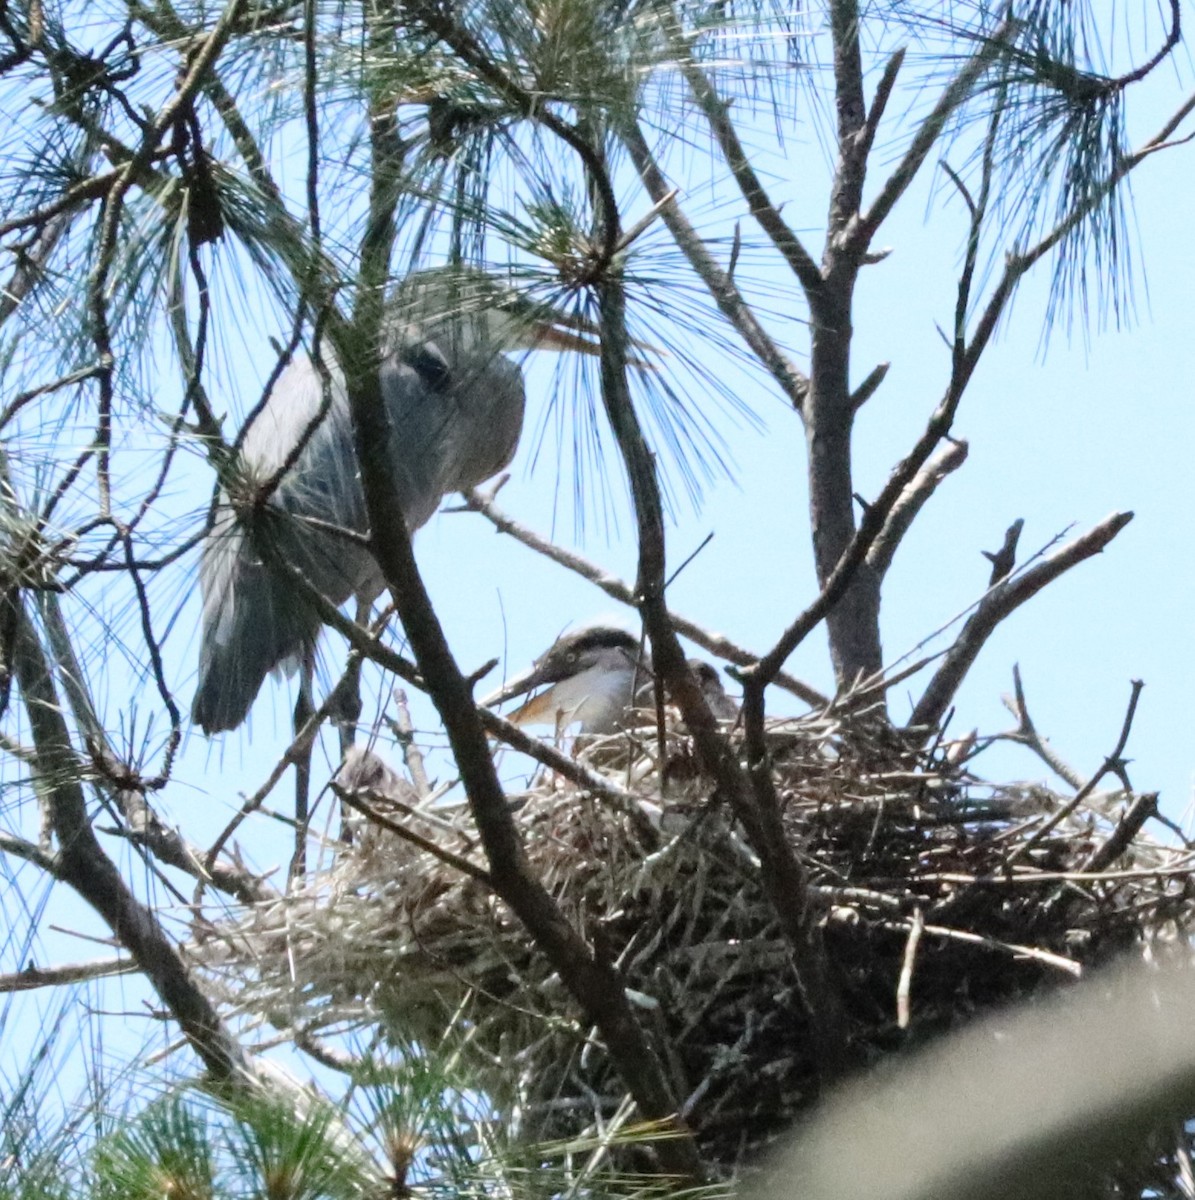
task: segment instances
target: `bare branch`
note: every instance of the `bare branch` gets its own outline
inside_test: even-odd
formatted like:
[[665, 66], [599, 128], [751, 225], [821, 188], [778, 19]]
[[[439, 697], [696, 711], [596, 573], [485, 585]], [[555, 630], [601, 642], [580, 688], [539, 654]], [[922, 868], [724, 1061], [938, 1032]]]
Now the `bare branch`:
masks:
[[[734, 282], [733, 277], [737, 253], [732, 253], [730, 265], [726, 271], [721, 268], [683, 212], [679, 204], [673, 203], [661, 208], [661, 217], [677, 245], [707, 288], [718, 307], [799, 412], [808, 389], [808, 379], [784, 353], [762, 326]], [[672, 191], [655, 160], [640, 128], [635, 124], [621, 130], [621, 137], [653, 201], [660, 204]]]
[[1011, 867], [1022, 859], [1054, 829], [1073, 814], [1091, 795], [1105, 775], [1118, 771], [1123, 767], [1123, 756], [1131, 731], [1141, 690], [1144, 686], [1141, 680], [1132, 680], [1130, 698], [1116, 745], [1099, 769], [1069, 801], [1057, 810], [1027, 839], [1018, 844], [1006, 860], [1005, 867]]
[[977, 82], [1010, 41], [1015, 29], [1013, 22], [1006, 21], [983, 42], [979, 50], [951, 81], [919, 128], [909, 148], [868, 209], [848, 224], [842, 236], [843, 242], [856, 254], [866, 250], [880, 226], [912, 182], [954, 112], [970, 97]]
[[1083, 784], [1082, 777], [1054, 751], [1047, 740], [1039, 734], [1029, 712], [1018, 663], [1013, 665], [1014, 697], [1004, 697], [1003, 702], [1018, 721], [1018, 728], [1012, 733], [1001, 735], [1005, 739], [1018, 742], [1029, 748], [1057, 775], [1073, 789], [1078, 790]]
[[922, 508], [945, 478], [964, 464], [970, 447], [966, 441], [952, 441], [936, 452], [903, 490], [893, 506], [883, 530], [868, 552], [868, 561], [879, 577], [885, 575], [898, 548]]
[[858, 412], [867, 401], [871, 398], [881, 385], [889, 372], [891, 366], [891, 362], [882, 362], [875, 367], [852, 393], [850, 399], [851, 412]]
[[920, 729], [924, 737], [937, 726], [986, 641], [999, 623], [1044, 587], [1074, 566], [1100, 552], [1132, 519], [1133, 513], [1114, 513], [1089, 531], [1049, 555], [1014, 579], [1002, 582], [987, 593], [968, 620], [917, 704], [907, 726], [909, 730]]
[[134, 973], [140, 970], [139, 965], [131, 958], [115, 958], [41, 968], [31, 965], [17, 972], [0, 975], [0, 993], [10, 993], [34, 990], [46, 987], [67, 986], [96, 979]]
[[772, 201], [752, 165], [729, 114], [729, 104], [720, 98], [712, 80], [694, 60], [688, 40], [675, 34], [672, 40], [677, 52], [681, 70], [693, 96], [709, 124], [728, 166], [754, 218], [796, 276], [806, 294], [818, 292], [824, 283], [820, 269], [795, 232], [786, 222]]
[[885, 112], [906, 54], [905, 48], [901, 47], [891, 56], [878, 83], [863, 129], [857, 135], [859, 149], [864, 159], [870, 154], [881, 121]]
[[1016, 551], [1024, 523], [1023, 518], [1018, 518], [1007, 528], [1001, 549], [995, 552], [982, 551], [983, 556], [993, 565], [988, 584], [989, 590], [1012, 573], [1016, 563]]
[[828, 7], [833, 51], [834, 91], [838, 159], [831, 188], [827, 222], [827, 246], [823, 258], [827, 260], [834, 257], [838, 236], [857, 216], [867, 169], [866, 149], [869, 143], [861, 45], [859, 6], [857, 0], [832, 0]]

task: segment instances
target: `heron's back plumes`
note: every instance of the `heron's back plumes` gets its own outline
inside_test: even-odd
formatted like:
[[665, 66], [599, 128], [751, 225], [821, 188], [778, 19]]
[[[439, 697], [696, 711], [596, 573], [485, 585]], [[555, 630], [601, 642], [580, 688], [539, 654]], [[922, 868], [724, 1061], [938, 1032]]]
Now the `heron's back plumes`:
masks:
[[192, 706], [192, 719], [208, 735], [233, 729], [242, 724], [267, 674], [284, 663], [299, 658], [313, 646], [321, 624], [314, 610], [297, 598], [293, 584], [267, 569], [251, 548], [246, 534], [229, 511], [221, 512], [205, 545], [200, 577], [204, 595], [204, 622], [199, 665], [199, 680]]
[[[204, 544], [200, 575], [204, 601], [199, 680], [192, 711], [194, 721], [209, 734], [235, 728], [244, 719], [267, 673], [311, 652], [322, 624], [305, 589], [310, 587], [337, 607], [353, 597], [372, 603], [386, 582], [367, 544], [368, 523], [343, 372], [329, 363], [327, 388], [310, 360], [299, 357], [286, 368], [246, 434], [241, 449], [244, 499], [240, 516], [222, 495], [222, 508]], [[380, 384], [390, 430], [387, 456], [401, 509], [390, 518], [404, 521], [412, 533], [431, 517], [446, 494], [478, 485], [510, 462], [522, 430], [524, 395], [520, 368], [497, 352], [482, 348], [456, 359], [427, 341], [401, 344], [381, 365]], [[286, 466], [285, 474], [263, 504], [255, 508], [252, 496]]]

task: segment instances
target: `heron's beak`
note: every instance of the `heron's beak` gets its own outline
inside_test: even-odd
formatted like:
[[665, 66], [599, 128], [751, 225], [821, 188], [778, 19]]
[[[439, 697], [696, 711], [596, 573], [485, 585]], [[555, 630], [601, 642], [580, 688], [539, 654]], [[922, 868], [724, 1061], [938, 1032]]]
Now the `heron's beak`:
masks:
[[[480, 703], [485, 707], [492, 708], [510, 699], [525, 695], [544, 684], [553, 684], [557, 683], [543, 668], [536, 666], [511, 680], [501, 688], [483, 699]], [[553, 705], [553, 697], [556, 690], [555, 686], [550, 686], [508, 715], [506, 719], [515, 724], [521, 724], [555, 720], [556, 709]]]
[[[528, 316], [529, 324], [526, 333], [526, 348], [559, 352], [572, 351], [594, 357], [601, 354], [600, 326], [580, 315], [549, 309], [547, 313], [542, 310]], [[629, 346], [657, 355], [664, 353], [650, 344], [637, 339], [629, 339]], [[654, 365], [639, 355], [630, 359], [631, 365], [651, 370]]]
[[[552, 351], [575, 351], [592, 356], [600, 356], [600, 341], [590, 340], [571, 330], [549, 322], [544, 322], [535, 327], [532, 334], [533, 348]], [[593, 337], [597, 336], [595, 329]]]

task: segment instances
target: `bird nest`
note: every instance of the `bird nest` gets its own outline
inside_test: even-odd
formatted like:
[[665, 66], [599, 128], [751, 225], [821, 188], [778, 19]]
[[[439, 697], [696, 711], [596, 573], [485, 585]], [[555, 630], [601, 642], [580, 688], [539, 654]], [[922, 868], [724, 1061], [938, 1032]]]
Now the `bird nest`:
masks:
[[[1186, 929], [1192, 909], [1191, 852], [1150, 838], [1142, 829], [1153, 799], [1119, 791], [1068, 799], [1039, 786], [983, 784], [942, 755], [909, 748], [888, 727], [862, 716], [821, 715], [779, 724], [770, 730], [773, 770], [792, 847], [804, 865], [820, 910], [831, 979], [841, 995], [855, 1061], [871, 1062], [994, 1007], [1069, 980], [1126, 948]], [[379, 1025], [404, 1045], [437, 1043], [452, 1028], [477, 1082], [527, 1137], [555, 1137], [610, 1120], [624, 1101], [619, 1079], [576, 1004], [511, 912], [451, 858], [485, 864], [469, 811], [424, 800], [409, 781], [366, 753], [342, 769], [342, 780], [389, 820], [389, 828], [367, 823], [284, 898], [242, 912], [201, 949], [207, 969], [231, 986], [247, 1012], [310, 1032]], [[592, 745], [580, 754], [611, 782], [599, 797], [547, 771], [511, 804], [530, 865], [588, 944], [615, 963], [706, 1155], [729, 1167], [781, 1128], [813, 1098], [817, 1085], [811, 1038], [785, 938], [760, 884], [757, 858], [738, 825], [697, 769], [687, 737], [675, 728], [665, 734], [667, 765], [661, 779], [657, 731]]]

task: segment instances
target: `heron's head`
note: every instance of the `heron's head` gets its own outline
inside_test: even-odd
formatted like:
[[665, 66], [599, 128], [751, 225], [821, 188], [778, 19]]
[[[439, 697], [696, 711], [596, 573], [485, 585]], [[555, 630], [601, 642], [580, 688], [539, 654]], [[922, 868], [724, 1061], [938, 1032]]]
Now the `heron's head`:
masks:
[[542, 688], [508, 717], [517, 724], [571, 724], [579, 722], [583, 733], [607, 733], [619, 728], [627, 711], [633, 707], [636, 686], [650, 678], [650, 666], [637, 638], [624, 629], [606, 626], [593, 626], [562, 636], [525, 672], [483, 701], [488, 707]]
[[695, 677], [713, 716], [721, 720], [735, 720], [739, 712], [738, 706], [726, 692], [721, 676], [714, 665], [703, 659], [691, 658], [686, 662]]
[[508, 279], [473, 268], [447, 267], [414, 272], [397, 285], [390, 306], [390, 332], [395, 341], [426, 340], [436, 341], [447, 354], [483, 350], [499, 353], [535, 349], [560, 351], [571, 350], [594, 356], [600, 352], [597, 326], [580, 315], [565, 311], [517, 290]]

